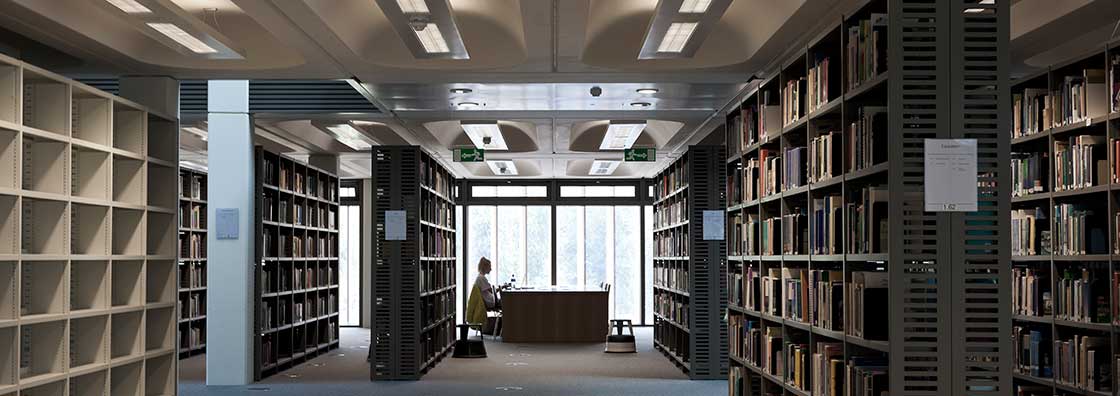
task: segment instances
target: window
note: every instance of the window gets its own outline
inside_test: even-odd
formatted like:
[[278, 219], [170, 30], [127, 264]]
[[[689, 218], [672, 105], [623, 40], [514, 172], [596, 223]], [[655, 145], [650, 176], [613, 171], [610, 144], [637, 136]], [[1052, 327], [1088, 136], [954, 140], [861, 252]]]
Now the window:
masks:
[[356, 205], [344, 205], [339, 208], [339, 258], [340, 264], [339, 273], [341, 298], [339, 302], [339, 325], [344, 326], [361, 326], [361, 255], [360, 251], [361, 241], [361, 207]]
[[476, 264], [481, 257], [488, 257], [492, 263], [492, 271], [489, 280], [495, 284], [505, 284], [514, 275], [520, 285], [552, 285], [551, 268], [551, 237], [552, 233], [551, 214], [551, 206], [469, 206], [470, 230], [469, 257], [466, 266], [471, 285], [477, 273]]
[[340, 198], [353, 198], [357, 196], [357, 189], [354, 187], [342, 186], [344, 187], [340, 187], [340, 195], [339, 193]]
[[552, 217], [551, 206], [528, 206], [526, 210], [527, 255], [525, 285], [552, 285], [552, 280]]
[[497, 250], [494, 256], [495, 267], [493, 275], [490, 280], [496, 284], [503, 284], [515, 279], [524, 284], [526, 268], [526, 235], [525, 231], [526, 221], [526, 208], [522, 206], [498, 206], [497, 211], [497, 226], [496, 231]]
[[565, 198], [573, 198], [590, 197], [595, 198], [606, 197], [631, 198], [636, 196], [636, 187], [632, 185], [612, 186], [603, 186], [595, 185], [589, 186], [567, 185], [562, 185], [560, 188], [560, 197]]
[[498, 186], [471, 186], [471, 193], [472, 197], [490, 198], [490, 197], [511, 198], [546, 198], [548, 195], [548, 187], [541, 185], [523, 185], [519, 186], [509, 185], [502, 185]]
[[558, 206], [556, 218], [556, 242], [557, 246], [556, 257], [556, 284], [563, 286], [575, 286], [584, 284], [584, 231], [584, 208], [580, 206]]

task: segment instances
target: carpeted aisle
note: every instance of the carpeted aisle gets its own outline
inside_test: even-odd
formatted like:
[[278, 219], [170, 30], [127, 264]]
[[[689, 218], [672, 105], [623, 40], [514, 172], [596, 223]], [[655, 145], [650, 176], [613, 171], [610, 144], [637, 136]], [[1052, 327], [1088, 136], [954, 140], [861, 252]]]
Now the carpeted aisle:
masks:
[[488, 358], [475, 360], [446, 358], [419, 381], [369, 382], [366, 358], [369, 333], [363, 329], [344, 328], [342, 332], [342, 348], [294, 369], [246, 387], [206, 387], [204, 383], [205, 355], [181, 361], [179, 391], [182, 396], [237, 395], [279, 396], [284, 395], [346, 396], [354, 395], [435, 396], [455, 395], [472, 396], [492, 396], [496, 394], [554, 396], [599, 395], [640, 396], [697, 395], [726, 395], [726, 381], [691, 381], [662, 355], [652, 348], [652, 329], [637, 328], [639, 354], [603, 354], [601, 344], [505, 344], [487, 340]]

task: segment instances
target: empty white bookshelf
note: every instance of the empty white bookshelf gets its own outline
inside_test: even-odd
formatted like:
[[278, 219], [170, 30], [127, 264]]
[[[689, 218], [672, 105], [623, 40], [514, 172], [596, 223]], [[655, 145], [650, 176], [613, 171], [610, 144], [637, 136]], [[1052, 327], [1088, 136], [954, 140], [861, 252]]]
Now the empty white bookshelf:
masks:
[[178, 121], [174, 118], [12, 58], [0, 56], [0, 396], [14, 395], [31, 396], [175, 395], [177, 364], [177, 230]]

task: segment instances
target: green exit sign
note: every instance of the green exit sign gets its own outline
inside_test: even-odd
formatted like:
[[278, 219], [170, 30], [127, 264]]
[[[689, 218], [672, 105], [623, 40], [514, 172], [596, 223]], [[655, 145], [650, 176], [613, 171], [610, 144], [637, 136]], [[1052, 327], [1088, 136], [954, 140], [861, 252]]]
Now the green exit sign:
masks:
[[471, 148], [455, 148], [453, 154], [454, 162], [484, 162], [485, 158], [485, 154], [483, 149]]
[[655, 161], [656, 148], [632, 148], [624, 150], [624, 161], [629, 162], [651, 162]]

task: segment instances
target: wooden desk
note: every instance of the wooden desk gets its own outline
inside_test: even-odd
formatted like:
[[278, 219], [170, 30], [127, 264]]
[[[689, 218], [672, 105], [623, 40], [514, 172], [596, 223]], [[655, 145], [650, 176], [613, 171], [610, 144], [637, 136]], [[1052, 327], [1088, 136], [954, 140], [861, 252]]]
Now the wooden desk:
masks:
[[604, 342], [609, 328], [608, 316], [609, 308], [608, 292], [598, 288], [547, 287], [531, 289], [507, 290], [502, 292], [502, 338], [504, 342]]

